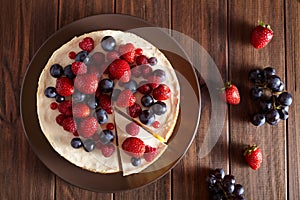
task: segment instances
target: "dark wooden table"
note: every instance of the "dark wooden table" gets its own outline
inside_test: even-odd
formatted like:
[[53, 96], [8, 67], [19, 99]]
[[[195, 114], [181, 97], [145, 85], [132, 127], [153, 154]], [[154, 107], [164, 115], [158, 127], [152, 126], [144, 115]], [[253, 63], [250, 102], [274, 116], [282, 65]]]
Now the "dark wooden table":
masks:
[[[1, 0], [0, 7], [1, 18], [0, 25], [0, 140], [0, 199], [135, 199], [209, 199], [205, 179], [209, 169], [220, 167], [235, 175], [238, 182], [246, 186], [245, 197], [250, 200], [300, 199], [300, 125], [299, 121], [300, 97], [299, 89], [300, 85], [300, 2], [296, 0], [254, 0], [250, 1], [230, 0], [187, 1], [177, 0], [144, 1], [114, 0], [55, 0], [51, 1], [41, 0]], [[148, 21], [157, 26], [176, 30], [194, 39], [206, 49], [217, 65], [224, 80], [232, 80], [240, 89], [242, 100], [238, 106], [228, 106], [225, 124], [221, 136], [212, 151], [203, 158], [196, 156], [208, 127], [207, 122], [210, 118], [211, 106], [208, 92], [203, 81], [201, 84], [202, 108], [201, 120], [196, 137], [187, 153], [175, 168], [161, 179], [150, 185], [133, 191], [109, 194], [91, 192], [71, 185], [49, 171], [35, 155], [25, 137], [20, 118], [20, 92], [23, 78], [31, 58], [46, 39], [62, 27], [80, 18], [103, 13], [121, 13], [139, 17]], [[249, 98], [249, 90], [250, 84], [247, 80], [247, 73], [251, 68], [273, 65], [286, 84], [286, 89], [293, 94], [294, 100], [289, 113], [289, 119], [281, 122], [276, 126], [255, 127], [248, 122], [252, 102]], [[257, 50], [249, 44], [250, 32], [259, 19], [271, 24], [275, 34], [270, 44], [265, 49]], [[264, 160], [260, 169], [256, 172], [245, 165], [241, 153], [245, 145], [255, 143], [260, 145], [264, 154]], [[190, 44], [181, 43], [187, 50]]]

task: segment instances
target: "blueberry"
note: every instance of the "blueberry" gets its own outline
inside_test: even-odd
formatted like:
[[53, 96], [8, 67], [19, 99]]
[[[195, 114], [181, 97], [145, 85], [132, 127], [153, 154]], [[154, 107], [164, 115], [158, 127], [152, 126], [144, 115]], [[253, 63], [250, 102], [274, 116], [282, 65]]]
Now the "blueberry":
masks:
[[153, 97], [149, 95], [144, 95], [141, 99], [141, 101], [142, 105], [146, 107], [151, 107], [149, 106], [153, 105], [154, 101]]
[[105, 36], [101, 41], [101, 45], [104, 50], [107, 51], [113, 51], [115, 48], [116, 47], [116, 43], [115, 39], [111, 36]]
[[151, 109], [154, 113], [154, 114], [158, 115], [162, 115], [163, 114], [167, 111], [167, 107], [165, 103], [161, 101], [158, 101], [154, 103], [151, 107]]
[[72, 79], [73, 79], [77, 76], [73, 73], [71, 66], [72, 67], [71, 63], [70, 65], [67, 65], [64, 69], [64, 74], [67, 78]]
[[157, 58], [155, 57], [151, 57], [148, 59], [148, 63], [152, 66], [156, 65], [157, 63]]
[[101, 91], [105, 93], [108, 93], [112, 91], [114, 87], [114, 82], [112, 80], [105, 78], [107, 79], [102, 79], [99, 84], [100, 88]]
[[56, 102], [60, 103], [64, 101], [65, 101], [65, 97], [58, 94], [55, 96]]
[[103, 109], [100, 109], [96, 111], [96, 113], [97, 119], [99, 124], [105, 124], [107, 122], [108, 118], [107, 112]]
[[51, 87], [47, 87], [44, 92], [45, 96], [49, 98], [53, 98], [57, 96], [57, 93], [55, 88], [50, 86]]
[[127, 89], [131, 90], [132, 93], [135, 93], [137, 89], [137, 82], [135, 80], [131, 80], [125, 83], [122, 83], [122, 88], [123, 86], [126, 90]]
[[266, 119], [264, 114], [258, 113], [253, 116], [251, 121], [253, 125], [257, 126], [261, 126], [265, 123]]
[[141, 158], [137, 157], [139, 158], [132, 157], [131, 160], [132, 165], [135, 166], [139, 166], [141, 163]]
[[112, 101], [116, 101], [118, 97], [121, 92], [121, 90], [119, 89], [114, 89], [112, 93], [111, 98]]
[[86, 51], [81, 51], [78, 53], [77, 54], [75, 58], [75, 61], [82, 62], [87, 58], [89, 53]]
[[165, 81], [166, 79], [166, 75], [164, 71], [160, 69], [157, 69], [153, 71], [153, 75], [156, 76], [160, 77], [161, 82]]
[[78, 91], [75, 91], [72, 96], [72, 99], [76, 102], [83, 102], [85, 100], [86, 96], [85, 94]]
[[93, 95], [91, 95], [87, 100], [86, 102], [88, 106], [92, 109], [94, 109], [98, 107], [98, 99]]
[[83, 144], [81, 139], [79, 138], [73, 138], [71, 141], [71, 145], [72, 147], [78, 149], [76, 148], [80, 148]]
[[99, 136], [99, 139], [102, 144], [107, 144], [113, 141], [114, 137], [114, 135], [112, 131], [108, 130], [105, 130], [101, 131], [101, 132]]
[[90, 138], [91, 139], [85, 139], [87, 140], [83, 141], [83, 146], [85, 151], [90, 152], [94, 150], [95, 148], [95, 141], [94, 140]]
[[143, 124], [148, 125], [152, 124], [155, 120], [155, 115], [149, 110], [143, 110], [141, 114], [140, 113], [139, 118], [140, 120]]
[[64, 71], [61, 65], [57, 64], [53, 64], [50, 68], [50, 73], [52, 77], [57, 78], [61, 77], [63, 75]]

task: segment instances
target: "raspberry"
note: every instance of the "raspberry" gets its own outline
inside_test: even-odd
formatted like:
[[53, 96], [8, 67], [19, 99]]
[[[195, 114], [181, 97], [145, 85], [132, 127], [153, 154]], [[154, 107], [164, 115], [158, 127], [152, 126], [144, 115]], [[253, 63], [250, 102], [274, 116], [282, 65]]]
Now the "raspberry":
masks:
[[75, 79], [74, 86], [81, 92], [85, 94], [94, 94], [96, 91], [98, 87], [98, 79], [97, 74], [91, 73], [93, 74], [88, 74], [78, 75]]
[[73, 117], [67, 117], [63, 120], [62, 125], [64, 130], [69, 132], [73, 133], [77, 130], [77, 126], [75, 120], [74, 121]]
[[131, 73], [129, 64], [124, 60], [120, 59], [116, 59], [110, 64], [109, 69], [109, 73], [115, 78], [121, 81], [122, 82], [127, 82], [129, 81], [131, 77]]
[[67, 117], [63, 114], [60, 114], [56, 116], [56, 120], [57, 124], [59, 124], [61, 127], [63, 124], [63, 120]]
[[165, 100], [169, 99], [170, 95], [171, 97], [171, 92], [169, 87], [168, 86], [164, 84], [160, 84], [158, 87], [153, 90], [153, 97], [157, 100]]
[[136, 101], [136, 97], [133, 94], [129, 89], [125, 89], [127, 90], [123, 90], [119, 95], [117, 99], [116, 104], [118, 107], [122, 107], [123, 108], [132, 106], [135, 102]]
[[101, 52], [95, 52], [92, 56], [92, 61], [97, 64], [98, 64], [98, 65], [103, 63], [105, 59], [105, 55]]
[[122, 149], [129, 155], [137, 158], [140, 157], [144, 154], [145, 150], [145, 146], [144, 142], [140, 139], [135, 137], [128, 137], [130, 138], [126, 138], [125, 140], [122, 144]]
[[147, 82], [146, 81], [142, 81], [142, 83], [141, 81], [137, 90], [141, 93], [144, 94], [150, 94], [152, 90], [151, 86], [147, 84]]
[[117, 59], [119, 59], [120, 55], [119, 52], [115, 51], [110, 51], [112, 52], [108, 52], [106, 56], [108, 62], [110, 63]]
[[136, 57], [136, 61], [137, 65], [149, 64], [148, 63], [148, 59], [145, 55], [141, 55]]
[[73, 94], [74, 93], [74, 89], [73, 82], [72, 80], [66, 77], [61, 77], [56, 79], [56, 92], [61, 95], [67, 97], [65, 96], [69, 96]]
[[70, 51], [68, 55], [70, 59], [75, 59], [76, 57], [76, 53], [73, 51], [71, 51], [71, 53]]
[[112, 114], [113, 110], [111, 103], [111, 99], [109, 95], [105, 94], [101, 94], [99, 97], [99, 102], [98, 102], [101, 108], [105, 110], [108, 114]]
[[95, 117], [86, 117], [88, 118], [84, 118], [80, 123], [79, 126], [78, 131], [80, 135], [86, 138], [88, 138], [94, 135], [98, 128], [98, 123]]
[[76, 118], [83, 118], [88, 117], [90, 113], [90, 109], [86, 104], [82, 103], [77, 103], [79, 104], [75, 104], [73, 107], [73, 116]]
[[127, 124], [125, 128], [127, 133], [131, 135], [131, 136], [135, 136], [138, 135], [139, 131], [140, 131], [140, 127], [134, 122], [130, 122], [132, 123]]
[[82, 62], [74, 61], [76, 62], [73, 62], [71, 67], [72, 71], [75, 75], [83, 74], [87, 73], [87, 66]]
[[52, 102], [50, 105], [50, 109], [55, 110], [57, 109], [58, 105], [56, 102]]
[[72, 102], [71, 100], [67, 100], [63, 102], [58, 105], [58, 111], [66, 116], [71, 116], [72, 114]]
[[157, 154], [158, 152], [157, 153], [157, 148], [156, 148], [146, 145], [145, 148], [144, 159], [148, 162], [154, 161], [153, 160]]
[[142, 109], [139, 104], [136, 103], [134, 104], [128, 108], [128, 114], [131, 116], [129, 117], [135, 118], [139, 116], [142, 112]]
[[79, 44], [79, 47], [83, 50], [89, 52], [91, 52], [94, 48], [94, 40], [92, 38], [88, 37], [84, 38]]
[[114, 124], [112, 123], [108, 123], [106, 126], [107, 129], [109, 130], [113, 130], [114, 128]]
[[111, 143], [104, 145], [101, 147], [101, 151], [104, 157], [110, 157], [115, 151], [115, 146]]

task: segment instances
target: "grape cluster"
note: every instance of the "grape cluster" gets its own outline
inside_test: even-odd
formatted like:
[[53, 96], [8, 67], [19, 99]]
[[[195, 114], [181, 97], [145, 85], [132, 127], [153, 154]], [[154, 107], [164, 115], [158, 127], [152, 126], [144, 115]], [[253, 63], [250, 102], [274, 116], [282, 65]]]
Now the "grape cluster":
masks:
[[225, 171], [222, 169], [218, 168], [210, 172], [206, 179], [211, 196], [211, 200], [245, 200], [244, 195], [243, 197], [244, 191], [244, 187], [240, 184], [236, 184], [236, 180], [234, 176], [232, 175], [225, 175]]
[[289, 107], [292, 102], [292, 95], [284, 90], [284, 84], [280, 78], [276, 73], [275, 69], [271, 67], [267, 67], [263, 69], [254, 69], [249, 72], [249, 78], [254, 84], [250, 91], [251, 98], [257, 102], [258, 112], [253, 115], [251, 119], [252, 124], [256, 126], [261, 126], [266, 122], [271, 125], [277, 125], [280, 120], [286, 120], [288, 117], [288, 113]]

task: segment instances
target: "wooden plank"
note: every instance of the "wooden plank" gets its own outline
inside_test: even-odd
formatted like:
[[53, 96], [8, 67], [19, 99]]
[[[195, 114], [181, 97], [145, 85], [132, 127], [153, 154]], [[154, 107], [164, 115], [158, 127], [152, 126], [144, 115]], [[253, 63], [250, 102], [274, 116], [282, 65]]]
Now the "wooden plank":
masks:
[[[200, 45], [208, 51], [218, 68], [223, 79], [227, 80], [227, 45], [226, 41], [227, 37], [227, 2], [214, 0], [212, 1], [184, 1], [174, 0], [172, 3], [172, 29], [193, 38], [199, 44], [193, 44], [193, 42], [187, 42], [180, 37], [174, 36], [177, 41], [181, 44], [193, 61], [200, 62], [204, 73], [209, 71], [205, 64], [206, 57], [200, 54], [195, 47]], [[226, 115], [224, 121], [224, 127], [220, 137], [217, 143], [210, 153], [205, 157], [198, 155], [201, 148], [205, 137], [210, 137], [208, 131], [210, 118], [212, 111], [210, 95], [206, 84], [204, 80], [200, 80], [201, 88], [201, 118], [196, 137], [189, 150], [178, 165], [173, 171], [173, 186], [172, 195], [174, 199], [210, 199], [205, 181], [205, 179], [210, 169], [223, 168], [228, 172], [228, 137], [227, 132], [228, 127]], [[199, 61], [200, 57], [205, 58]]]
[[[116, 0], [116, 13], [124, 14], [128, 14], [130, 15], [139, 17], [148, 21], [156, 26], [160, 27], [164, 27], [168, 28], [170, 23], [169, 17], [170, 13], [169, 0], [155, 1], [144, 1], [140, 0], [138, 1]], [[124, 192], [115, 194], [115, 199], [123, 199], [121, 200], [130, 199], [143, 199], [147, 200], [147, 199], [151, 200], [158, 199], [171, 199], [171, 177], [170, 173], [163, 177], [159, 180], [145, 187], [132, 191]]]
[[[60, 1], [59, 10], [59, 26], [60, 28], [74, 21], [88, 16], [107, 13], [114, 13], [114, 0], [97, 1], [81, 0], [76, 1], [70, 0], [64, 0]], [[56, 198], [59, 199], [98, 199], [109, 200], [113, 198], [113, 195], [110, 193], [101, 193], [91, 192], [87, 190], [81, 189], [70, 184], [57, 177], [56, 182]]]
[[[250, 114], [254, 113], [256, 108], [255, 104], [250, 98], [250, 89], [252, 85], [248, 79], [248, 74], [249, 70], [257, 67], [274, 66], [279, 76], [285, 81], [285, 61], [284, 30], [284, 2], [268, 0], [264, 1], [242, 1], [234, 0], [230, 1], [228, 13], [230, 13], [229, 24], [230, 28], [229, 41], [229, 66], [230, 78], [238, 85], [241, 92], [241, 103], [237, 106], [232, 106], [230, 110], [230, 142], [231, 172], [237, 177], [237, 182], [241, 183], [245, 187], [246, 199], [273, 199], [286, 199], [286, 155], [286, 139], [285, 122], [281, 121], [277, 126], [271, 126], [267, 124], [261, 127], [255, 127], [249, 122]], [[250, 38], [252, 30], [257, 24], [259, 19], [271, 25], [274, 32], [274, 37], [268, 46], [263, 49], [258, 50], [253, 48], [250, 43]], [[256, 172], [246, 165], [242, 155], [243, 148], [249, 144], [255, 143], [260, 146], [264, 155], [264, 159], [261, 168]]]
[[0, 20], [0, 27], [1, 31], [0, 36], [1, 40], [0, 51], [0, 73], [1, 77], [0, 82], [0, 139], [1, 143], [0, 148], [0, 157], [2, 161], [0, 164], [0, 174], [1, 186], [0, 199], [54, 199], [54, 176], [42, 163], [35, 155], [26, 139], [21, 123], [20, 112], [20, 94], [22, 82], [28, 64], [33, 55], [46, 39], [55, 31], [56, 27], [57, 5], [55, 1], [48, 2], [42, 1], [19, 1], [13, 0], [11, 1], [1, 1], [1, 5], [0, 10], [3, 15]]
[[299, 116], [300, 104], [298, 100], [300, 96], [299, 90], [300, 86], [299, 76], [300, 72], [299, 65], [300, 67], [300, 30], [299, 26], [300, 22], [300, 8], [299, 1], [295, 0], [289, 0], [285, 2], [286, 10], [285, 14], [286, 22], [286, 36], [286, 57], [287, 89], [293, 96], [293, 100], [294, 100], [289, 112], [289, 118], [287, 126], [288, 142], [287, 140], [288, 152], [287, 150], [288, 156], [288, 195], [289, 199], [300, 199], [300, 188], [299, 184], [300, 178], [300, 171], [299, 173], [300, 165], [300, 135], [299, 137], [300, 125], [299, 121], [300, 115]]

